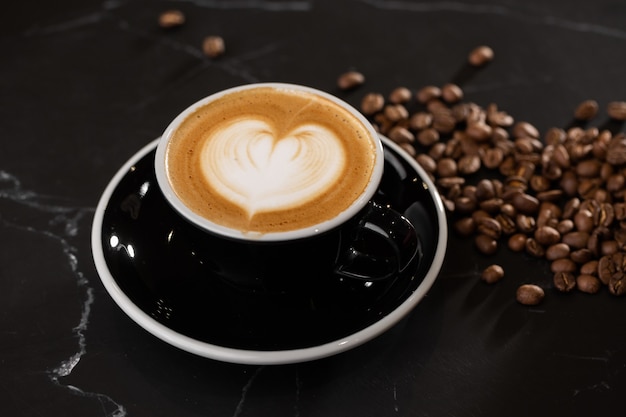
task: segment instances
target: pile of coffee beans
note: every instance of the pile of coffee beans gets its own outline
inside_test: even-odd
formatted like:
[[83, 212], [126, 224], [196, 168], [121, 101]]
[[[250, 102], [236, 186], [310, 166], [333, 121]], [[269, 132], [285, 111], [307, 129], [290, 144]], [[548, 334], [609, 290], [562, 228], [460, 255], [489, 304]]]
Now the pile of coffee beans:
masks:
[[[493, 103], [483, 106], [465, 100], [462, 88], [454, 83], [441, 86], [428, 85], [415, 91], [399, 86], [386, 96], [371, 91], [363, 96], [360, 109], [374, 124], [375, 128], [405, 149], [428, 173], [440, 192], [453, 230], [462, 236], [473, 238], [478, 251], [487, 255], [495, 254], [503, 245], [512, 251], [547, 260], [553, 276], [553, 287], [562, 292], [577, 290], [587, 293], [597, 293], [604, 285], [612, 295], [626, 294], [626, 134], [585, 126], [601, 112], [595, 100], [586, 100], [575, 108], [573, 115], [577, 123], [568, 128], [552, 127], [542, 134], [532, 123], [517, 120]], [[543, 290], [532, 283], [519, 288], [516, 299], [523, 304], [535, 305], [544, 298]], [[468, 60], [472, 66], [482, 66], [493, 59], [493, 51], [485, 45], [470, 52]], [[606, 107], [606, 115], [616, 122], [626, 121], [626, 102], [614, 101]], [[505, 274], [501, 267], [492, 265], [482, 273], [482, 279], [489, 283], [498, 282]]]

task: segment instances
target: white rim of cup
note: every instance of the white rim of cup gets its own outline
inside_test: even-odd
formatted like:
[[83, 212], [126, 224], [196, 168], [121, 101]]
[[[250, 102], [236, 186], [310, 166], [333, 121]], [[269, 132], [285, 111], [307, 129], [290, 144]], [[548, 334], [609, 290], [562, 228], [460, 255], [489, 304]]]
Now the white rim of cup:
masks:
[[[236, 86], [210, 95], [196, 102], [187, 108], [181, 113], [169, 124], [158, 143], [155, 158], [155, 172], [158, 185], [169, 204], [181, 215], [193, 224], [207, 231], [224, 237], [253, 242], [273, 242], [299, 239], [315, 236], [338, 227], [356, 215], [370, 200], [377, 190], [383, 174], [384, 162], [384, 152], [382, 143], [377, 133], [370, 122], [357, 110], [351, 105], [339, 98], [323, 91], [313, 88], [296, 84], [270, 82]], [[229, 94], [240, 91], [263, 87], [299, 91], [320, 96], [329, 100], [348, 111], [365, 126], [375, 144], [376, 154], [376, 160], [370, 180], [361, 196], [354, 201], [349, 207], [331, 219], [315, 225], [290, 231], [263, 233], [247, 233], [215, 223], [199, 215], [185, 205], [178, 197], [170, 184], [166, 170], [166, 153], [169, 140], [177, 127], [191, 114], [198, 108]]]

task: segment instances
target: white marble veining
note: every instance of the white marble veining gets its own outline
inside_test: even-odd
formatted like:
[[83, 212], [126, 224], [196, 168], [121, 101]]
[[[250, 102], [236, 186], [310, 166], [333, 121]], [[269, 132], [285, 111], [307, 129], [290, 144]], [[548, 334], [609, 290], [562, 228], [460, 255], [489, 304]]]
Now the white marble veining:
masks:
[[53, 384], [66, 388], [71, 394], [98, 399], [104, 410], [111, 410], [105, 416], [116, 417], [122, 417], [126, 415], [125, 408], [106, 394], [87, 392], [78, 387], [62, 383], [64, 378], [71, 374], [87, 351], [86, 333], [88, 329], [91, 310], [94, 300], [94, 290], [89, 279], [79, 266], [78, 250], [76, 246], [72, 244], [72, 239], [80, 233], [79, 223], [83, 219], [92, 215], [95, 210], [90, 207], [74, 206], [70, 204], [66, 205], [58, 203], [59, 199], [30, 190], [23, 189], [20, 179], [6, 171], [0, 170], [0, 202], [7, 201], [32, 209], [48, 220], [46, 226], [31, 226], [28, 221], [17, 218], [8, 219], [4, 217], [0, 217], [0, 227], [17, 229], [32, 234], [36, 238], [42, 237], [52, 241], [59, 245], [65, 258], [64, 262], [68, 265], [77, 285], [83, 291], [80, 321], [70, 330], [76, 340], [76, 350], [67, 358], [63, 360], [55, 367], [44, 371]]

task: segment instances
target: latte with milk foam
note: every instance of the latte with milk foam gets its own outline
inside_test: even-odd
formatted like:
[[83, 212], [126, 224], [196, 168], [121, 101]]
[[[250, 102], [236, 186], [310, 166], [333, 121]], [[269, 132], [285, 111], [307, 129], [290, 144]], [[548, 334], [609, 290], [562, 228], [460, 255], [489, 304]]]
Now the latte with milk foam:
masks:
[[194, 212], [214, 223], [243, 232], [265, 233], [291, 231], [316, 225], [333, 218], [349, 207], [362, 195], [370, 180], [376, 161], [376, 143], [370, 130], [352, 113], [330, 99], [307, 91], [269, 86], [258, 87], [230, 92], [196, 109], [173, 132], [166, 151], [166, 165], [168, 180], [179, 199]]

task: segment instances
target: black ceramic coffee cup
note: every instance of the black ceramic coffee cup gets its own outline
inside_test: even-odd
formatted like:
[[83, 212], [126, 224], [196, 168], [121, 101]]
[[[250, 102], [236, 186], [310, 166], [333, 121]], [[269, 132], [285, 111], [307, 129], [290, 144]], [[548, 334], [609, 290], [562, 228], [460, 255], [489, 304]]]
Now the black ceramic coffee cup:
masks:
[[[332, 95], [303, 86], [275, 83], [265, 83], [237, 87], [214, 94], [194, 104], [181, 113], [167, 128], [158, 145], [155, 160], [155, 171], [158, 184], [168, 203], [185, 219], [205, 232], [212, 249], [209, 253], [198, 254], [214, 276], [235, 287], [250, 291], [280, 292], [309, 290], [318, 286], [320, 277], [368, 283], [388, 280], [402, 271], [419, 257], [420, 243], [414, 227], [408, 220], [382, 203], [376, 201], [376, 195], [383, 175], [384, 157], [382, 142], [370, 123], [353, 107]], [[173, 137], [187, 118], [201, 108], [211, 106], [229, 94], [251, 91], [259, 88], [280, 89], [298, 94], [307, 94], [322, 98], [343, 111], [347, 111], [366, 133], [374, 161], [367, 183], [352, 200], [349, 206], [324, 221], [295, 229], [264, 233], [252, 233], [208, 219], [194, 211], [177, 193], [172, 185], [168, 172], [168, 147]]]

